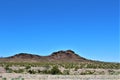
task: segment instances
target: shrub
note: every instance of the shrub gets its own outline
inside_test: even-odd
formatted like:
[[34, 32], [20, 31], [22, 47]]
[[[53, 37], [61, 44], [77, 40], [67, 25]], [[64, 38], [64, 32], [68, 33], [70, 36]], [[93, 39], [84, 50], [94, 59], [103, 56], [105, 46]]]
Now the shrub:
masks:
[[94, 74], [95, 71], [85, 70], [87, 71], [81, 72], [81, 75], [89, 75]]
[[69, 70], [64, 70], [63, 73], [63, 75], [69, 75], [70, 74]]
[[28, 73], [31, 74], [35, 74], [37, 72], [33, 70], [29, 70]]
[[47, 70], [40, 71], [44, 74], [51, 74], [51, 71]]
[[2, 80], [8, 80], [6, 78], [2, 78]]
[[76, 72], [79, 68], [77, 65], [75, 68], [75, 70]]
[[55, 66], [51, 69], [50, 73], [54, 75], [57, 74], [62, 74], [62, 72], [57, 68], [59, 67]]
[[108, 70], [109, 74], [111, 75], [115, 74], [115, 71], [113, 70]]
[[5, 69], [7, 73], [12, 73], [14, 71], [10, 68], [8, 67], [10, 66], [7, 66], [3, 69]]
[[20, 69], [18, 70], [14, 70], [15, 73], [23, 73], [24, 71], [24, 69]]
[[30, 69], [32, 67], [29, 65], [24, 68], [26, 69]]

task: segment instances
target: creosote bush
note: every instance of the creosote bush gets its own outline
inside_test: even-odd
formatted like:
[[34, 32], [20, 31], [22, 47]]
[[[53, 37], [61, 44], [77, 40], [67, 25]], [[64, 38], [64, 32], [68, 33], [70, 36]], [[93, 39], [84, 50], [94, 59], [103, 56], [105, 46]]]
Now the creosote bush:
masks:
[[28, 73], [31, 74], [36, 74], [37, 72], [33, 70], [28, 70]]
[[51, 69], [50, 73], [54, 75], [57, 74], [62, 74], [62, 72], [57, 68], [59, 67], [55, 66]]

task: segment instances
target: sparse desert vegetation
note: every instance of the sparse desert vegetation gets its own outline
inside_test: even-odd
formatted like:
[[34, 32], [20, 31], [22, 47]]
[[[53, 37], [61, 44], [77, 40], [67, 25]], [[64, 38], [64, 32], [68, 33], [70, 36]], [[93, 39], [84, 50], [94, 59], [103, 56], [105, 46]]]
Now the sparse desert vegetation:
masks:
[[14, 56], [6, 58], [4, 58], [0, 59], [0, 79], [3, 80], [98, 80], [120, 80], [120, 63], [116, 63], [104, 62], [89, 60], [79, 56], [72, 51], [70, 50], [66, 50], [68, 51], [61, 51], [55, 52], [49, 56], [43, 57], [37, 55], [27, 54], [18, 54]]
[[18, 63], [12, 62], [1, 62], [0, 64], [1, 68], [0, 68], [2, 73], [3, 70], [3, 72], [8, 73], [22, 73], [37, 74], [51, 74], [56, 75], [54, 74], [69, 75], [93, 75], [91, 74], [98, 75], [106, 75], [104, 74], [111, 75], [119, 75], [120, 73], [120, 64], [118, 63], [101, 63], [103, 62], [99, 63], [101, 62], [97, 63], [98, 62], [94, 63], [84, 63], [86, 62], [82, 63], [30, 63], [26, 62], [20, 63], [16, 62]]
[[[119, 68], [120, 64], [118, 63], [105, 63], [107, 64], [101, 63], [30, 63], [26, 62], [20, 63], [16, 62], [18, 63], [12, 62], [1, 62], [0, 65], [0, 79], [3, 80], [98, 80], [96, 79], [101, 80], [120, 80], [120, 66]], [[91, 66], [92, 64], [93, 66], [93, 67]]]

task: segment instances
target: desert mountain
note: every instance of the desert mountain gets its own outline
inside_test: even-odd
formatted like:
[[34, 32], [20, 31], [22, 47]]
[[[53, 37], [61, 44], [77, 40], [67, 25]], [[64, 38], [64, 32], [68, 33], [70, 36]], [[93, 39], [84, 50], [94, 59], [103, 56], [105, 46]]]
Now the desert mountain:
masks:
[[20, 53], [13, 56], [8, 57], [4, 58], [0, 58], [0, 62], [1, 61], [7, 62], [5, 61], [12, 62], [89, 62], [92, 60], [89, 60], [80, 56], [73, 51], [71, 50], [65, 50], [67, 51], [62, 51], [54, 52], [50, 55], [46, 56], [41, 56], [32, 54], [24, 53]]

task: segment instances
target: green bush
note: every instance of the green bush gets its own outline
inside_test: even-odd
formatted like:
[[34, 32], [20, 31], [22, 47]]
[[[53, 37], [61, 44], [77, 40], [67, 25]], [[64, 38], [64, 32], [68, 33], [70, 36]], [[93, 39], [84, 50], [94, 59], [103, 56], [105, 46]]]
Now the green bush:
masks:
[[79, 68], [77, 65], [74, 70], [77, 71]]
[[8, 67], [10, 66], [7, 66], [3, 69], [5, 69], [7, 73], [12, 73], [14, 71], [10, 68]]
[[15, 73], [23, 73], [24, 71], [24, 69], [20, 69], [18, 70], [14, 70]]
[[32, 66], [28, 65], [24, 68], [27, 69], [31, 69], [31, 67]]
[[8, 80], [6, 78], [2, 78], [2, 80]]
[[51, 71], [49, 70], [45, 70], [41, 71], [43, 74], [51, 74]]
[[28, 73], [31, 74], [36, 74], [37, 72], [33, 70], [29, 70]]
[[10, 80], [24, 80], [24, 78], [13, 78]]
[[57, 68], [59, 67], [55, 66], [51, 69], [50, 73], [54, 75], [57, 74], [62, 74], [62, 72]]

